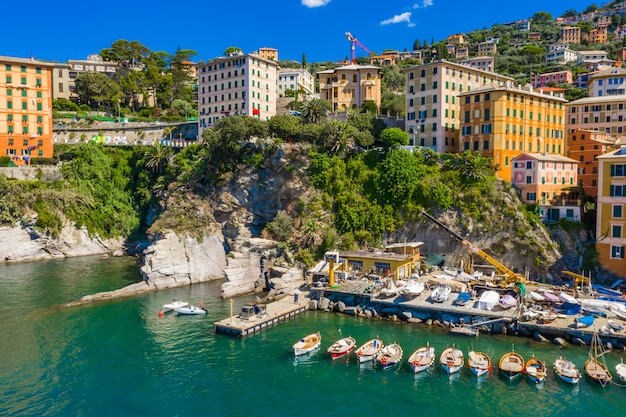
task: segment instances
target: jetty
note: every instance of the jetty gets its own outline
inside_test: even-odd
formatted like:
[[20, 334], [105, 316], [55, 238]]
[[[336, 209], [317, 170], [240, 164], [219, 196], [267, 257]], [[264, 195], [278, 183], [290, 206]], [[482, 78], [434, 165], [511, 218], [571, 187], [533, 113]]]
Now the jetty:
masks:
[[235, 314], [232, 310], [232, 299], [231, 302], [231, 316], [214, 323], [215, 332], [240, 337], [250, 336], [257, 333], [266, 328], [270, 327], [287, 320], [305, 311], [309, 308], [309, 299], [307, 295], [297, 290], [280, 299], [267, 304], [257, 303], [249, 303], [243, 306], [241, 312]]

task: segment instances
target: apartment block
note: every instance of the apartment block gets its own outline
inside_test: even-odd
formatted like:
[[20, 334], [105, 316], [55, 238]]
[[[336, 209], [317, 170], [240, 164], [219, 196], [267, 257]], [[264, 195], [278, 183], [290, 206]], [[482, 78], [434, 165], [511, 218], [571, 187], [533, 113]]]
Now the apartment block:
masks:
[[564, 71], [560, 71], [541, 74], [535, 74], [532, 78], [531, 83], [534, 88], [547, 87], [551, 83], [561, 84], [565, 83], [570, 84], [574, 81], [573, 80], [572, 72], [568, 70]]
[[581, 39], [581, 31], [580, 27], [576, 26], [563, 26], [561, 29], [561, 42], [565, 44], [574, 43], [580, 43]]
[[577, 130], [567, 135], [566, 154], [568, 157], [578, 162], [578, 185], [582, 187], [586, 195], [597, 198], [598, 166], [597, 158], [611, 151], [615, 148], [615, 139], [605, 132], [594, 130]]
[[554, 45], [550, 45], [548, 53], [546, 55], [546, 64], [562, 63], [571, 62], [576, 62], [578, 59], [578, 53], [575, 51], [569, 49], [566, 44], [556, 44]]
[[360, 108], [365, 102], [370, 101], [375, 103], [377, 107], [380, 107], [381, 97], [381, 85], [382, 75], [380, 67], [372, 66], [363, 66], [355, 64], [351, 64], [333, 69], [318, 72], [317, 76], [319, 83], [319, 91], [320, 99], [326, 100], [330, 102], [333, 111], [344, 111], [350, 109]]
[[566, 108], [567, 125], [568, 135], [578, 130], [596, 130], [604, 132], [619, 140], [624, 137], [626, 122], [626, 95], [612, 95], [614, 96], [588, 97], [580, 99], [567, 103]]
[[447, 152], [459, 152], [459, 133], [461, 122], [460, 102], [458, 95], [464, 92], [471, 91], [488, 83], [493, 84], [503, 84], [514, 79], [492, 72], [476, 69], [444, 60], [441, 60], [408, 68], [404, 70], [406, 77], [406, 105], [405, 128], [410, 135], [410, 145], [430, 148], [440, 153]]
[[35, 60], [0, 56], [0, 68], [3, 72], [2, 78], [6, 87], [0, 90], [0, 155], [9, 156], [13, 165], [30, 165], [33, 158], [52, 158], [53, 154], [52, 87], [52, 75], [54, 64]]
[[306, 69], [302, 68], [292, 69], [287, 68], [278, 70], [278, 89], [279, 97], [284, 97], [285, 92], [286, 90], [301, 91], [308, 95], [313, 94], [315, 90], [314, 78]]
[[608, 270], [622, 277], [626, 277], [626, 263], [624, 256], [626, 241], [626, 224], [625, 217], [626, 195], [626, 148], [622, 147], [614, 151], [598, 157], [598, 192], [596, 222], [596, 248], [599, 258], [599, 263]]
[[78, 95], [76, 91], [75, 81], [78, 76], [85, 73], [94, 72], [100, 73], [110, 77], [114, 75], [118, 68], [117, 64], [104, 61], [100, 55], [96, 54], [88, 55], [87, 60], [68, 60], [66, 64], [57, 64], [56, 69], [52, 74], [53, 94], [60, 94], [52, 96], [54, 99], [61, 98], [67, 98], [74, 102], [78, 102]]
[[460, 152], [467, 150], [480, 152], [483, 156], [491, 158], [497, 168], [495, 176], [506, 181], [512, 181], [512, 160], [525, 152], [529, 152], [564, 155], [565, 149], [564, 127], [565, 123], [565, 100], [561, 94], [546, 94], [529, 86], [521, 87], [510, 82], [503, 85], [490, 84], [459, 95], [461, 102], [461, 123]]
[[587, 36], [589, 44], [600, 43], [607, 43], [608, 34], [608, 30], [607, 26], [600, 26], [596, 29], [590, 30]]
[[252, 53], [254, 54], [258, 54], [259, 57], [263, 59], [269, 60], [278, 61], [278, 50], [274, 48], [264, 47], [259, 49], [256, 53]]
[[480, 42], [482, 43], [478, 43], [477, 50], [477, 56], [492, 56], [496, 54], [497, 52], [497, 44], [494, 42]]
[[495, 66], [495, 58], [490, 56], [483, 56], [479, 57], [475, 57], [464, 60], [456, 61], [461, 65], [467, 66], [471, 68], [489, 72], [494, 72]]
[[596, 97], [619, 95], [623, 95], [626, 94], [626, 69], [612, 67], [614, 68], [609, 68], [593, 73], [589, 78], [587, 83], [589, 91], [589, 96]]
[[564, 201], [570, 201], [575, 197], [569, 189], [576, 186], [577, 180], [578, 162], [562, 155], [543, 153], [529, 153], [521, 154], [513, 159], [512, 167], [512, 182], [521, 192], [522, 201], [529, 204], [537, 204], [548, 207], [552, 205], [560, 204]]
[[277, 82], [278, 66], [275, 61], [262, 58], [258, 55], [237, 52], [225, 57], [220, 57], [203, 64], [198, 64], [198, 83], [199, 135], [203, 129], [212, 125], [219, 119], [233, 115], [245, 115], [256, 117], [261, 120], [267, 120], [276, 114]]

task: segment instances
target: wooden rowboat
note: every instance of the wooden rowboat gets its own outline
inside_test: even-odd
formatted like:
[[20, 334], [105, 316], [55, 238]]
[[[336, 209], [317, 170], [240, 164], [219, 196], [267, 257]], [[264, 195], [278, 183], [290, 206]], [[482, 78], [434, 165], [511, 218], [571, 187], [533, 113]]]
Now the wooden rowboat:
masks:
[[356, 352], [357, 358], [359, 363], [371, 361], [375, 359], [380, 352], [384, 346], [382, 340], [376, 338], [370, 340], [358, 348]]
[[470, 351], [468, 354], [468, 368], [478, 377], [479, 377], [490, 372], [492, 368], [492, 362], [490, 358], [486, 353], [474, 351]]
[[337, 341], [326, 350], [331, 356], [333, 360], [343, 357], [349, 354], [354, 348], [356, 344], [356, 340], [353, 337], [349, 336], [341, 339]]
[[544, 362], [537, 359], [533, 356], [530, 360], [528, 360], [525, 366], [526, 373], [530, 380], [536, 383], [540, 383], [544, 380], [547, 373], [546, 367]]
[[501, 358], [498, 365], [501, 373], [509, 379], [513, 379], [521, 375], [524, 371], [525, 363], [523, 357], [514, 351], [504, 354]]
[[435, 353], [434, 349], [427, 344], [427, 345], [418, 349], [412, 353], [408, 360], [410, 366], [414, 373], [417, 373], [425, 370], [431, 366], [434, 362], [435, 358]]
[[321, 343], [321, 333], [317, 332], [306, 336], [295, 343], [292, 347], [294, 351], [294, 355], [297, 356], [303, 355], [311, 352], [314, 350], [319, 348]]

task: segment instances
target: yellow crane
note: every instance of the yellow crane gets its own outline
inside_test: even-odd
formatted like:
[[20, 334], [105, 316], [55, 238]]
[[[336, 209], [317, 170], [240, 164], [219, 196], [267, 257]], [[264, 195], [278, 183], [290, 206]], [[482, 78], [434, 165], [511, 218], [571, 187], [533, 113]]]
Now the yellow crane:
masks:
[[592, 291], [591, 283], [590, 278], [570, 271], [563, 270], [562, 273], [563, 274], [571, 277], [574, 278], [574, 282], [573, 289], [578, 292], [578, 287], [580, 284], [580, 293], [584, 289], [585, 283], [590, 292]]
[[424, 211], [421, 213], [430, 220], [446, 231], [453, 237], [462, 243], [464, 246], [468, 247], [471, 252], [476, 254], [495, 267], [498, 274], [504, 277], [505, 284], [523, 284], [526, 280], [524, 276], [513, 271], [475, 245], [452, 230], [448, 227], [432, 216]]

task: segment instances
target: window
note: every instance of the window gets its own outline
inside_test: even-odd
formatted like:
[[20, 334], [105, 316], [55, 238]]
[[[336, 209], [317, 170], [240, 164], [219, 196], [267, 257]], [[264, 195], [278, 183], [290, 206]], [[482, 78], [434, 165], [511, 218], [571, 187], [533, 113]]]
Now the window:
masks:
[[610, 188], [610, 196], [614, 196], [621, 197], [623, 196], [623, 186], [621, 185], [611, 185]]
[[536, 193], [527, 193], [526, 195], [526, 199], [529, 201], [536, 201]]
[[624, 257], [624, 251], [622, 246], [613, 246], [612, 244], [611, 249], [611, 258], [614, 259], [623, 259]]
[[613, 208], [613, 218], [622, 218], [622, 206], [620, 205], [614, 205]]
[[527, 184], [531, 184], [532, 182], [532, 176], [526, 176], [526, 182]]
[[610, 166], [611, 172], [611, 176], [624, 176], [626, 171], [625, 169], [625, 165], [621, 164], [611, 164], [611, 168]]
[[611, 237], [614, 238], [620, 238], [621, 236], [621, 226], [619, 225], [614, 225], [612, 226], [612, 230]]

